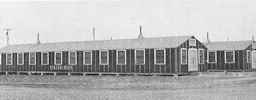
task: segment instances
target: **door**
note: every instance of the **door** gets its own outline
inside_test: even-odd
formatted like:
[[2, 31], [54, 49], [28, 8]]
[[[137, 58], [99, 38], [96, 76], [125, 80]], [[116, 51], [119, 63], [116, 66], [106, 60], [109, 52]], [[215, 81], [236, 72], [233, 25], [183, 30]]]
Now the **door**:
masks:
[[252, 68], [255, 69], [256, 67], [256, 50], [254, 50], [251, 52], [252, 58], [251, 56], [252, 60]]
[[197, 49], [193, 48], [190, 48], [188, 51], [188, 71], [198, 71], [198, 62], [197, 57], [198, 59], [197, 54]]

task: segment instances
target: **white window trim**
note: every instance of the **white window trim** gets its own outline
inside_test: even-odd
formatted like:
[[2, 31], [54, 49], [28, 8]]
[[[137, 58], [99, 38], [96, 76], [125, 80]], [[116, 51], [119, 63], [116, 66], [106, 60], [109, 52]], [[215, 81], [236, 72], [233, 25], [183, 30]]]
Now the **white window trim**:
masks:
[[[17, 53], [17, 65], [25, 65], [24, 64], [24, 53]], [[18, 59], [19, 61], [19, 54], [22, 54], [22, 63], [20, 64], [19, 63]]]
[[[156, 64], [161, 65], [166, 64], [166, 50], [164, 49], [154, 49], [154, 64]], [[164, 50], [164, 63], [157, 63], [156, 60], [157, 56], [156, 58], [156, 51], [158, 50]]]
[[[29, 65], [36, 65], [36, 53], [34, 52], [30, 52], [29, 55]], [[30, 55], [31, 53], [35, 53], [35, 63], [33, 64], [31, 64], [30, 59]]]
[[[197, 44], [197, 40], [193, 38], [192, 38], [190, 39], [189, 40], [189, 46], [196, 46]], [[190, 40], [194, 40], [195, 42], [196, 43], [192, 45], [190, 44]]]
[[[108, 65], [109, 63], [109, 54], [108, 50], [102, 50], [101, 49], [99, 58], [100, 64], [101, 65]], [[101, 52], [103, 51], [107, 51], [107, 63], [102, 63], [101, 60]]]
[[[205, 60], [204, 55], [205, 57], [204, 53], [204, 49], [198, 49], [198, 60], [199, 64], [204, 64], [205, 62]], [[200, 51], [203, 51], [203, 59], [202, 57], [203, 61], [204, 62], [200, 63], [200, 58], [201, 54]]]
[[[233, 51], [225, 51], [225, 63], [235, 63], [235, 52]], [[226, 56], [226, 52], [233, 52], [233, 62], [227, 62]]]
[[[117, 50], [116, 55], [116, 59], [117, 65], [125, 65], [126, 63], [126, 50]], [[118, 51], [124, 51], [125, 53], [125, 63], [123, 64], [118, 63], [119, 59], [118, 58]]]
[[[48, 65], [49, 63], [49, 52], [42, 52], [41, 55], [41, 64], [44, 65]], [[43, 54], [46, 53], [47, 53], [47, 64], [44, 64], [43, 61]]]
[[[182, 64], [187, 64], [188, 62], [188, 58], [187, 60], [188, 56], [188, 52], [187, 48], [181, 48], [180, 55], [181, 59], [180, 57], [181, 61], [180, 59], [181, 63]], [[182, 51], [185, 50], [186, 50], [186, 63], [183, 63], [182, 60], [183, 60], [182, 57]]]
[[[69, 58], [68, 59], [69, 65], [77, 65], [77, 52], [75, 51], [69, 51], [68, 54], [69, 54]], [[70, 52], [75, 52], [75, 56], [76, 54], [75, 59], [75, 64], [71, 64], [70, 59], [71, 61], [70, 56]]]
[[[207, 62], [210, 63], [217, 63], [217, 51], [208, 51], [207, 54]], [[214, 52], [215, 56], [215, 62], [210, 62], [209, 57], [209, 52]]]
[[[84, 60], [83, 58], [83, 64], [86, 65], [92, 65], [92, 51], [85, 51], [83, 52], [83, 56]], [[85, 52], [90, 52], [91, 56], [91, 60], [90, 64], [86, 64], [85, 61]]]
[[[13, 60], [12, 62], [13, 58], [12, 55], [13, 57], [12, 53], [7, 53], [6, 55], [6, 61], [6, 65], [12, 65], [13, 64]], [[8, 64], [7, 62], [8, 62], [7, 58], [8, 60], [8, 56], [7, 55], [10, 54], [11, 54], [11, 64]]]
[[[248, 52], [252, 53], [251, 52], [251, 50], [246, 50], [246, 55], [247, 63], [252, 63], [250, 62], [249, 62], [248, 55], [249, 57]], [[250, 58], [251, 58], [251, 54], [250, 56]], [[252, 59], [249, 60], [253, 61], [252, 60]]]
[[[54, 55], [54, 64], [57, 65], [62, 65], [62, 52], [55, 52]], [[56, 53], [60, 53], [61, 55], [61, 63], [59, 64], [56, 63]]]
[[[136, 49], [135, 52], [135, 64], [138, 65], [144, 65], [145, 63], [145, 49]], [[142, 64], [138, 64], [136, 63], [137, 59], [136, 54], [137, 56], [136, 51], [139, 50], [143, 50], [144, 54], [144, 60]]]

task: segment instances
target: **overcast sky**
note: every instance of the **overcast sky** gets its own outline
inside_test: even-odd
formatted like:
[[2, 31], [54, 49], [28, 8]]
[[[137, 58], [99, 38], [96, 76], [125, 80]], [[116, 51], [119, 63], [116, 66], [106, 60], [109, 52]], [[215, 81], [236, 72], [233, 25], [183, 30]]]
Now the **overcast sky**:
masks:
[[92, 40], [92, 28], [96, 27], [96, 40], [104, 40], [112, 38], [115, 39], [136, 38], [139, 33], [139, 25], [142, 25], [144, 37], [153, 37], [174, 36], [193, 35], [200, 40], [204, 42], [206, 37], [206, 32], [209, 32], [211, 41], [226, 41], [227, 36], [231, 40], [251, 40], [251, 37], [256, 34], [256, 0], [87, 0], [85, 1], [28, 1], [24, 2], [11, 1], [13, 2], [0, 1], [0, 47], [6, 46], [6, 37], [4, 29], [7, 28], [11, 28], [10, 34], [10, 43], [12, 44], [35, 43], [37, 33], [40, 33], [40, 39], [42, 43], [51, 42], [75, 41]]

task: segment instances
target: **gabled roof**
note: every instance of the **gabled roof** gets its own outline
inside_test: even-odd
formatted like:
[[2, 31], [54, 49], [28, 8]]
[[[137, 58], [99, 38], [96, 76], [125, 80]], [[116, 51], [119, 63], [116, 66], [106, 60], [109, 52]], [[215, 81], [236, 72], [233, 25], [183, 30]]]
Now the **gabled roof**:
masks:
[[252, 41], [227, 41], [223, 42], [217, 42], [203, 43], [208, 49], [209, 50], [215, 51], [230, 50], [244, 50], [254, 42]]
[[182, 44], [184, 42], [193, 37], [194, 36], [177, 36], [173, 37], [166, 37], [146, 38], [141, 39], [143, 40], [134, 39], [130, 39], [110, 40], [104, 40], [90, 41], [86, 41], [66, 42], [49, 43], [33, 44], [23, 44], [9, 45], [4, 47], [0, 49], [0, 53], [4, 53], [21, 52], [40, 52], [59, 51], [73, 51], [96, 50], [109, 50], [128, 49], [136, 49], [155, 48], [175, 48]]

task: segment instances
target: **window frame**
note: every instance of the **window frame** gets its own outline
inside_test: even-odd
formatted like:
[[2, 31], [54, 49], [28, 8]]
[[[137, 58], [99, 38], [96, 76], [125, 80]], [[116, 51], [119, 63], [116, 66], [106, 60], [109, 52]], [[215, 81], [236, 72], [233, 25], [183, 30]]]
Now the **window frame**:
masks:
[[[54, 52], [54, 64], [57, 65], [62, 65], [63, 61], [62, 63], [62, 57], [63, 56], [61, 51], [57, 52]], [[58, 53], [62, 54], [61, 55], [60, 59], [61, 57], [61, 62], [60, 60], [61, 63], [59, 64], [56, 63], [57, 60], [55, 59], [57, 59], [56, 54]]]
[[[181, 56], [180, 60], [182, 65], [187, 64], [188, 64], [188, 52], [187, 48], [181, 48], [180, 53], [180, 58]], [[186, 63], [183, 63], [182, 60], [183, 60], [182, 55], [182, 51], [185, 50], [186, 50]]]
[[[126, 65], [126, 50], [117, 50], [116, 53], [116, 59], [117, 65]], [[125, 61], [125, 62], [121, 64], [117, 61], [119, 61], [118, 56], [118, 52], [120, 51], [124, 51], [125, 53], [125, 59], [124, 57]]]
[[[109, 63], [109, 54], [108, 50], [101, 50], [99, 51], [100, 53], [99, 57], [100, 65], [108, 65]], [[102, 57], [101, 59], [101, 53], [102, 51], [106, 51], [107, 53], [107, 63], [102, 63], [101, 61]]]
[[[13, 54], [11, 53], [6, 53], [6, 61], [6, 65], [12, 65], [13, 63]], [[8, 64], [8, 56], [7, 55], [10, 54], [11, 56], [11, 64]]]
[[[154, 64], [161, 65], [167, 64], [166, 63], [166, 50], [164, 49], [154, 49]], [[156, 51], [159, 50], [164, 50], [164, 63], [157, 63], [156, 60], [157, 62]]]
[[[29, 52], [29, 65], [37, 65], [36, 64], [36, 52]], [[34, 64], [31, 64], [30, 59], [30, 57], [31, 53], [35, 53], [35, 60], [34, 58], [35, 62]]]
[[[210, 63], [217, 63], [217, 51], [208, 51], [207, 54], [207, 62]], [[210, 52], [214, 52], [214, 56], [215, 54], [214, 58], [215, 56], [215, 62], [210, 62], [209, 55]]]
[[[23, 65], [24, 65], [24, 53], [17, 53], [17, 65]], [[19, 54], [22, 54], [22, 63], [20, 64], [19, 61]]]
[[[190, 39], [189, 40], [189, 46], [196, 46], [197, 44], [197, 40], [193, 38], [192, 38]], [[190, 41], [195, 41], [194, 44], [190, 44], [193, 42]]]
[[[49, 65], [49, 52], [42, 52], [41, 55], [41, 65]], [[43, 54], [46, 53], [47, 55], [47, 64], [44, 64], [43, 61]]]
[[[252, 59], [251, 50], [246, 50], [246, 57], [247, 61], [245, 62], [250, 63], [253, 62], [252, 61]], [[249, 61], [248, 57], [250, 57], [250, 62]], [[248, 52], [250, 52], [250, 55], [248, 55]]]
[[[69, 51], [68, 54], [68, 64], [71, 65], [77, 65], [77, 52], [75, 51]], [[71, 64], [71, 58], [70, 60], [71, 56], [70, 58], [71, 54], [70, 56], [71, 52], [75, 52], [75, 63], [73, 64]]]
[[[84, 60], [83, 58], [83, 64], [86, 65], [92, 65], [92, 51], [83, 51], [83, 56]], [[91, 58], [90, 64], [86, 64], [85, 61], [85, 52], [90, 52], [91, 55], [90, 60]]]
[[[135, 65], [145, 65], [145, 49], [136, 49], [135, 52]], [[144, 57], [143, 64], [137, 64], [137, 56], [136, 58], [137, 54], [136, 51], [138, 51], [139, 50], [143, 50], [144, 54], [144, 55], [143, 59]]]
[[[225, 63], [235, 63], [235, 51], [225, 51], [225, 57], [224, 55], [225, 59]], [[233, 52], [233, 62], [227, 62], [226, 52], [227, 53], [228, 52]]]
[[[204, 58], [205, 54], [204, 53], [205, 50], [201, 48], [199, 49], [198, 50], [198, 64], [204, 64], [205, 62], [205, 58]], [[202, 51], [203, 53], [202, 59], [203, 59], [202, 61], [204, 62], [200, 62], [200, 58], [201, 54], [200, 51]]]

